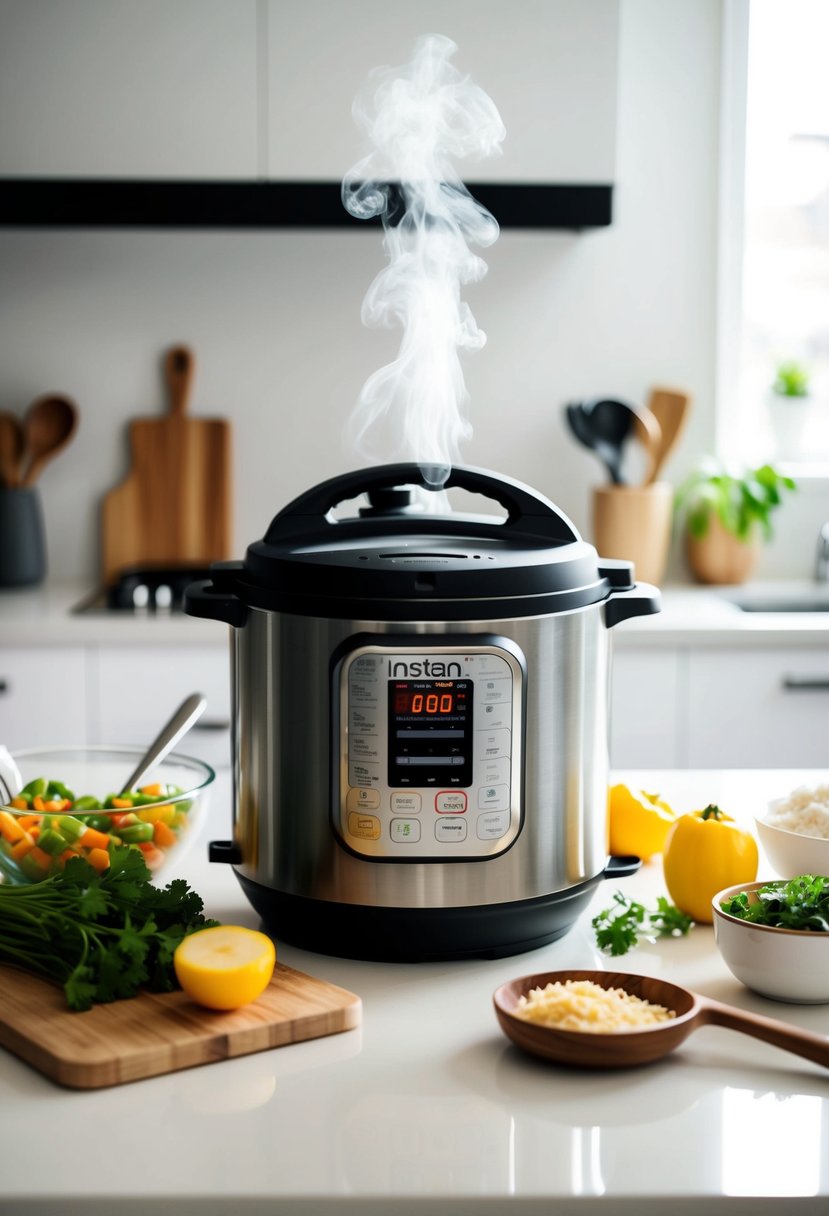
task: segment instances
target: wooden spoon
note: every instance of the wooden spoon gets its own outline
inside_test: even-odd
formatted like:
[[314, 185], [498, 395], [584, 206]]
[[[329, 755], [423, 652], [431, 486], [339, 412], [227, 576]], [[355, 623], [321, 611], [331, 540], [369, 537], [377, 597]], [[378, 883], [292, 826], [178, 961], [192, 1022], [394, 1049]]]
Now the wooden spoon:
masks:
[[25, 437], [29, 463], [20, 483], [24, 486], [31, 486], [36, 480], [45, 465], [69, 442], [76, 428], [78, 415], [77, 408], [69, 398], [54, 394], [48, 394], [36, 400], [28, 409], [24, 421]]
[[632, 432], [642, 448], [645, 456], [645, 469], [642, 481], [643, 486], [650, 483], [654, 480], [654, 472], [662, 445], [662, 427], [654, 414], [648, 407], [639, 407], [634, 413]]
[[[829, 1068], [829, 1038], [706, 998], [682, 987], [655, 978], [623, 973], [572, 970], [552, 972], [522, 977], [499, 986], [493, 997], [497, 1018], [506, 1035], [520, 1048], [541, 1057], [574, 1067], [589, 1068], [619, 1068], [637, 1066], [658, 1060], [679, 1046], [695, 1029], [706, 1024], [717, 1025], [747, 1034]], [[674, 1011], [675, 1017], [662, 1023], [636, 1030], [614, 1033], [579, 1032], [541, 1025], [521, 1019], [516, 1013], [521, 995], [528, 995], [531, 989], [569, 980], [587, 980], [607, 988], [621, 988], [631, 994]]]
[[23, 429], [20, 421], [17, 416], [8, 411], [1, 411], [0, 416], [0, 481], [8, 488], [18, 487], [20, 479], [20, 466], [23, 455], [25, 439]]
[[655, 481], [667, 461], [683, 430], [690, 410], [691, 400], [689, 395], [680, 391], [654, 387], [649, 395], [648, 408], [658, 421], [661, 429], [661, 436], [654, 462], [648, 481]]

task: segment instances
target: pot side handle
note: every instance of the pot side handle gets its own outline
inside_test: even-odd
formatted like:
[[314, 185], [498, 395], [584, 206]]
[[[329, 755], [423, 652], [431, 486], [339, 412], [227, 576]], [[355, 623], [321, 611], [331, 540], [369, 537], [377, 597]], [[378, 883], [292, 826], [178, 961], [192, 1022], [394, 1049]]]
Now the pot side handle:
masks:
[[211, 579], [191, 583], [185, 590], [183, 600], [184, 611], [191, 616], [220, 621], [236, 628], [242, 628], [246, 623], [249, 611], [247, 605], [231, 592], [218, 589]]
[[661, 594], [658, 588], [650, 584], [640, 583], [626, 590], [613, 590], [604, 604], [604, 620], [606, 627], [610, 628], [628, 619], [639, 616], [655, 614], [661, 612]]

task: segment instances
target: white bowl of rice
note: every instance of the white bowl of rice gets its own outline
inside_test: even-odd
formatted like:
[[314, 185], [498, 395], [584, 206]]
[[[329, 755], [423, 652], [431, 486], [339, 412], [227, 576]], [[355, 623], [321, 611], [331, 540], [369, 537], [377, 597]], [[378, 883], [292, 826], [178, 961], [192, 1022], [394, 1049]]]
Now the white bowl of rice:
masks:
[[789, 879], [803, 874], [829, 875], [829, 783], [812, 788], [799, 787], [786, 797], [771, 802], [765, 816], [756, 818], [758, 836], [765, 855], [779, 877]]

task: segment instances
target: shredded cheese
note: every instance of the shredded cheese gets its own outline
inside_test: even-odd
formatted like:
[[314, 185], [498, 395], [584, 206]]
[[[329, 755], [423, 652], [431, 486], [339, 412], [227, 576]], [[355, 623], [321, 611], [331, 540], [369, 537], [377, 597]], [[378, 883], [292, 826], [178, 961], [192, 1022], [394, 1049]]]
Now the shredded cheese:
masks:
[[799, 787], [786, 799], [780, 801], [772, 807], [766, 817], [765, 822], [772, 826], [808, 836], [829, 840], [829, 785], [821, 785], [814, 789]]
[[598, 1033], [619, 1033], [670, 1020], [676, 1016], [674, 1011], [640, 998], [620, 988], [606, 988], [588, 980], [570, 980], [563, 982], [548, 983], [544, 988], [535, 988], [526, 996], [520, 996], [516, 1014], [527, 1021], [567, 1030]]

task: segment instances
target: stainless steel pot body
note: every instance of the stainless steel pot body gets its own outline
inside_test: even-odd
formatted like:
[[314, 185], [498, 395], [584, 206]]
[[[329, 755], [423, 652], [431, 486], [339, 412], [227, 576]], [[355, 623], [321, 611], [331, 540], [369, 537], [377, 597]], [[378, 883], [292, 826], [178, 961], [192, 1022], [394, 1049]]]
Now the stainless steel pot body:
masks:
[[[606, 815], [608, 759], [609, 638], [601, 602], [574, 611], [514, 619], [439, 622], [326, 619], [251, 608], [243, 628], [231, 629], [235, 783], [234, 834], [242, 860], [236, 867], [241, 878], [286, 895], [371, 908], [445, 909], [479, 907], [549, 896], [597, 879], [607, 863]], [[418, 636], [437, 646], [443, 636], [467, 636], [470, 646], [485, 635], [503, 638], [523, 656], [521, 827], [510, 848], [488, 859], [401, 861], [356, 856], [339, 840], [332, 823], [337, 741], [332, 736], [335, 655], [366, 634], [392, 647], [403, 637]]]

